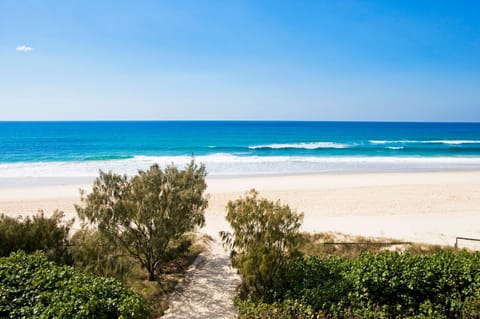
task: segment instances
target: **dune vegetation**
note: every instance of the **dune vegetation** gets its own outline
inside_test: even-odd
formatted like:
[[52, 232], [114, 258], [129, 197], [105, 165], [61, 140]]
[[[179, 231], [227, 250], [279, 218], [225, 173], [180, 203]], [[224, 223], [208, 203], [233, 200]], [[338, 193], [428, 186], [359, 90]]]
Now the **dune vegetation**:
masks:
[[0, 317], [85, 318], [146, 318], [161, 315], [167, 306], [166, 296], [171, 292], [187, 267], [191, 264], [202, 248], [196, 243], [196, 236], [193, 231], [204, 224], [204, 211], [207, 205], [205, 176], [205, 167], [191, 162], [183, 170], [171, 165], [162, 170], [156, 165], [130, 178], [112, 173], [100, 172], [100, 176], [94, 181], [92, 193], [82, 193], [82, 203], [76, 207], [78, 215], [83, 222], [83, 228], [73, 233], [70, 231], [73, 221], [64, 221], [62, 212], [57, 211], [50, 218], [41, 213], [33, 217], [19, 218], [0, 216], [0, 256], [4, 256], [0, 261]]
[[236, 302], [241, 318], [478, 318], [480, 311], [480, 252], [460, 251], [434, 246], [395, 242], [391, 245], [391, 240], [355, 238], [353, 244], [332, 244], [336, 237], [331, 234], [301, 234], [300, 229], [302, 216], [279, 202], [272, 202], [259, 197], [257, 192], [251, 191], [243, 198], [228, 203], [227, 216], [233, 233], [222, 232], [224, 244], [231, 249], [232, 265], [237, 268], [242, 277], [243, 284]]

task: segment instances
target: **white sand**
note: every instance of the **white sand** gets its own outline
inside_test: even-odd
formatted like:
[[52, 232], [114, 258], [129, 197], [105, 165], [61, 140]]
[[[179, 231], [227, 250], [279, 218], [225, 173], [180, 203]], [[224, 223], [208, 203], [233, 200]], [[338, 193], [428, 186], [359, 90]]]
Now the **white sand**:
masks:
[[209, 232], [226, 226], [222, 219], [224, 206], [229, 199], [236, 198], [245, 190], [254, 187], [264, 196], [273, 200], [279, 199], [305, 214], [303, 229], [310, 231], [335, 231], [357, 235], [391, 237], [404, 240], [453, 245], [456, 236], [470, 236], [480, 238], [480, 171], [470, 172], [395, 173], [330, 174], [297, 176], [241, 178], [228, 180], [209, 180], [209, 190], [212, 194], [207, 226]]
[[233, 319], [237, 317], [237, 312], [233, 302], [236, 291], [241, 282], [240, 277], [235, 269], [230, 266], [230, 260], [229, 255], [221, 246], [218, 241], [214, 241], [209, 244], [210, 247], [197, 258], [191, 271], [187, 271], [185, 279], [176, 288], [176, 292], [169, 297], [169, 308], [162, 318], [167, 319], [200, 318], [223, 319]]
[[[210, 203], [207, 213], [207, 225], [202, 231], [217, 238], [218, 231], [226, 229], [228, 225], [224, 220], [225, 206], [228, 200], [235, 199], [251, 188], [256, 188], [262, 196], [272, 199], [278, 199], [296, 209], [305, 213], [304, 229], [310, 231], [336, 231], [353, 234], [372, 236], [384, 236], [407, 240], [434, 243], [453, 244], [455, 236], [480, 237], [480, 171], [464, 172], [326, 174], [294, 176], [220, 178], [208, 178]], [[66, 212], [68, 216], [75, 216], [73, 204], [79, 202], [79, 188], [88, 189], [90, 185], [64, 185], [62, 186], [42, 186], [0, 189], [0, 212], [11, 216], [31, 214], [40, 209], [50, 212], [57, 208]]]

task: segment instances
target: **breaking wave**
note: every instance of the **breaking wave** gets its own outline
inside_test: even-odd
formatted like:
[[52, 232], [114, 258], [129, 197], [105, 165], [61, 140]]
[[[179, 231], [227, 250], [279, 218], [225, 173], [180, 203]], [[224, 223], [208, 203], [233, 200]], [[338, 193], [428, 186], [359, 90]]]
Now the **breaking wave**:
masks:
[[369, 143], [374, 144], [443, 144], [452, 145], [473, 144], [480, 144], [480, 140], [369, 140]]
[[[469, 169], [480, 169], [480, 157], [435, 157], [351, 156], [240, 156], [224, 153], [217, 153], [208, 155], [196, 156], [195, 161], [206, 165], [209, 176], [237, 175], [294, 174], [332, 172], [367, 171], [395, 171], [418, 170]], [[188, 156], [134, 156], [133, 158], [112, 160], [55, 162], [5, 163], [0, 164], [0, 174], [1, 178], [62, 177], [93, 177], [98, 176], [98, 170], [109, 171], [130, 175], [135, 173], [140, 169], [146, 169], [153, 164], [156, 163], [163, 167], [173, 164], [182, 167], [191, 161], [192, 157]]]
[[249, 146], [248, 148], [253, 150], [260, 149], [306, 149], [310, 150], [314, 149], [331, 148], [348, 148], [350, 145], [345, 144], [330, 142], [310, 142], [308, 143], [295, 143], [277, 144], [273, 144], [259, 145]]

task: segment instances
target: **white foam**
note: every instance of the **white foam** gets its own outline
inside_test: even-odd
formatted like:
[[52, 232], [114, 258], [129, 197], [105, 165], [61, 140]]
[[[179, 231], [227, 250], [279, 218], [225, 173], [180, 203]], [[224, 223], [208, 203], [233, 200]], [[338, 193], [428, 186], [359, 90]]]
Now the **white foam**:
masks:
[[311, 142], [309, 143], [297, 143], [275, 144], [257, 145], [247, 147], [250, 149], [311, 149], [332, 148], [348, 148], [349, 146], [345, 144], [336, 143], [332, 142]]
[[480, 144], [480, 140], [369, 140], [369, 143], [374, 144], [446, 144], [451, 145], [472, 144]]
[[455, 145], [464, 144], [480, 144], [480, 140], [436, 140], [432, 141], [429, 142], [433, 143], [438, 143]]
[[369, 140], [369, 143], [374, 144], [381, 144], [394, 143], [395, 141], [378, 140], [377, 140]]
[[[327, 157], [313, 156], [237, 156], [229, 154], [220, 153], [195, 157], [196, 163], [205, 163], [209, 175], [247, 175], [308, 173], [354, 171], [386, 171], [464, 169], [480, 169], [480, 157], [393, 157], [331, 156]], [[77, 178], [98, 176], [99, 170], [108, 171], [130, 175], [134, 174], [140, 169], [146, 169], [153, 164], [156, 163], [163, 167], [173, 164], [183, 167], [191, 161], [192, 157], [188, 156], [137, 156], [130, 159], [104, 161], [58, 162], [6, 163], [0, 165], [0, 178], [32, 178], [55, 177], [70, 177]]]

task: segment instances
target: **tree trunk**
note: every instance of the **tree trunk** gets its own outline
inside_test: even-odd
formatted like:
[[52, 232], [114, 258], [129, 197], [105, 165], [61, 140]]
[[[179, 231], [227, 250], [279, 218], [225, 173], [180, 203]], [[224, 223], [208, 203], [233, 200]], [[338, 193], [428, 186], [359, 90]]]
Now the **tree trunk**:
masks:
[[153, 270], [148, 270], [149, 274], [149, 281], [154, 281], [155, 279], [155, 271]]
[[147, 270], [149, 274], [149, 281], [154, 281], [155, 279], [155, 266], [150, 263], [147, 263], [145, 266], [145, 267]]

